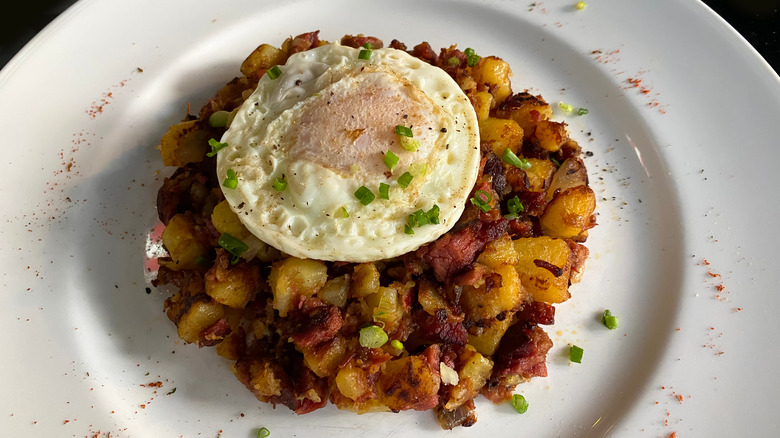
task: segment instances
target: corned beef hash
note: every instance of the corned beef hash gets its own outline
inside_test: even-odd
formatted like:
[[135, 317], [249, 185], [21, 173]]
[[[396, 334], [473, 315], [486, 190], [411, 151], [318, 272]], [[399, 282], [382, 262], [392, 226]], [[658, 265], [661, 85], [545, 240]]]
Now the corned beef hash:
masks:
[[232, 362], [232, 372], [260, 400], [305, 414], [331, 403], [356, 413], [432, 409], [443, 427], [470, 426], [476, 421], [475, 398], [480, 394], [497, 404], [510, 400], [517, 385], [530, 378], [547, 376], [546, 357], [553, 343], [541, 326], [554, 323], [554, 304], [569, 300], [569, 285], [580, 280], [588, 250], [582, 245], [595, 221], [595, 200], [577, 142], [569, 138], [566, 124], [551, 120], [552, 108], [541, 96], [511, 90], [509, 65], [500, 58], [451, 47], [436, 52], [426, 41], [411, 48], [394, 39], [387, 48], [375, 37], [345, 35], [340, 41], [326, 42], [315, 31], [286, 39], [279, 48], [263, 43], [241, 63], [241, 75], [226, 84], [194, 115], [189, 114], [162, 137], [160, 148], [164, 165], [177, 168], [158, 191], [157, 205], [167, 256], [160, 259], [155, 286], [169, 285], [174, 292], [165, 302], [165, 310], [184, 341], [216, 349], [217, 354]]

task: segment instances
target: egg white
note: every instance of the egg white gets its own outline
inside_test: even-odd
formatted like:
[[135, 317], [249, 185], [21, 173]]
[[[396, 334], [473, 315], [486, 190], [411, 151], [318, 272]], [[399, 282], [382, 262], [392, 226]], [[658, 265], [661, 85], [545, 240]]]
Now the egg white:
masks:
[[[223, 188], [224, 195], [250, 232], [263, 241], [288, 254], [303, 258], [360, 262], [392, 258], [416, 249], [449, 231], [460, 216], [477, 176], [480, 158], [477, 118], [470, 102], [454, 80], [442, 70], [396, 49], [374, 49], [369, 60], [358, 59], [360, 50], [336, 44], [329, 44], [293, 55], [281, 69], [282, 75], [274, 80], [265, 74], [254, 92], [239, 109], [221, 140], [229, 145], [218, 153], [217, 174], [224, 180], [230, 168], [238, 175], [238, 185], [235, 189]], [[435, 204], [440, 208], [439, 223], [413, 227], [413, 235], [404, 232], [408, 216], [418, 210], [429, 211]], [[410, 126], [421, 147], [413, 152], [402, 149], [394, 130], [396, 125]], [[369, 205], [362, 205], [354, 193], [363, 185], [378, 196]], [[390, 150], [400, 158], [392, 173], [384, 163], [384, 154]], [[398, 185], [397, 178], [408, 171], [415, 176], [407, 189]], [[379, 183], [389, 184], [389, 200], [378, 198]], [[288, 182], [285, 191], [274, 190], [274, 180], [283, 178]]]

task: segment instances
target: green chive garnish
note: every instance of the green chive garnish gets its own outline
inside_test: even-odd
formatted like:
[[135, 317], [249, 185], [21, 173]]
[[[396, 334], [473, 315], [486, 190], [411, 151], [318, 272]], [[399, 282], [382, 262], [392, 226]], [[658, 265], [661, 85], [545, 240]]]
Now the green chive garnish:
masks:
[[278, 65], [276, 65], [267, 70], [266, 74], [268, 75], [270, 79], [276, 79], [281, 76], [282, 72]]
[[380, 183], [378, 193], [379, 191], [379, 198], [389, 200], [389, 185], [385, 183]]
[[368, 348], [381, 348], [388, 340], [388, 335], [381, 327], [374, 325], [370, 325], [359, 330], [359, 342], [361, 346]]
[[581, 363], [581, 362], [583, 355], [584, 350], [582, 348], [575, 345], [570, 346], [570, 361], [576, 363]]
[[395, 130], [396, 134], [402, 136], [409, 137], [413, 137], [413, 133], [411, 129], [411, 128], [401, 125], [396, 125]]
[[588, 114], [588, 109], [584, 108], [579, 108], [577, 112], [577, 114], [581, 116], [584, 115]]
[[528, 402], [526, 400], [523, 395], [518, 394], [514, 394], [511, 402], [514, 409], [520, 414], [524, 414], [527, 410], [529, 406]]
[[429, 223], [434, 224], [439, 224], [439, 217], [440, 209], [438, 205], [434, 205], [426, 214]]
[[360, 201], [361, 204], [366, 205], [370, 204], [375, 198], [375, 196], [371, 190], [364, 186], [361, 186], [354, 194], [356, 198]]
[[384, 162], [390, 171], [392, 172], [394, 168], [398, 163], [399, 159], [399, 157], [391, 151], [389, 149], [385, 154], [384, 158]]
[[241, 254], [249, 248], [248, 245], [239, 239], [227, 233], [222, 233], [218, 240], [218, 244], [232, 255], [231, 264], [237, 263]]
[[502, 160], [508, 164], [512, 165], [521, 169], [525, 170], [531, 167], [531, 165], [529, 161], [523, 158], [519, 158], [515, 153], [508, 148], [506, 148], [502, 155]]
[[602, 322], [608, 329], [613, 330], [617, 329], [619, 326], [618, 317], [613, 315], [609, 309], [605, 310], [602, 318]]
[[483, 190], [478, 190], [472, 198], [470, 199], [471, 203], [475, 205], [479, 208], [484, 212], [488, 212], [491, 208], [490, 204], [492, 197], [489, 193]]
[[519, 214], [524, 211], [524, 207], [521, 201], [517, 195], [516, 195], [507, 202], [507, 209], [509, 213], [503, 217], [511, 220], [517, 218]]
[[211, 127], [226, 127], [230, 112], [226, 111], [216, 111], [209, 116], [208, 123]]
[[349, 218], [349, 214], [346, 208], [342, 206], [340, 211], [343, 218]]
[[226, 179], [224, 180], [222, 185], [227, 188], [231, 189], [235, 189], [236, 188], [238, 183], [237, 176], [234, 170], [232, 169], [228, 169], [226, 173]]
[[213, 138], [211, 138], [208, 142], [211, 148], [211, 152], [210, 152], [206, 154], [208, 157], [212, 157], [216, 155], [218, 151], [228, 146], [228, 144], [226, 143], [221, 143]]
[[406, 172], [400, 176], [397, 180], [398, 184], [403, 188], [407, 188], [411, 182], [413, 178], [413, 177], [410, 172]]
[[397, 340], [392, 340], [390, 344], [391, 344], [392, 347], [398, 350], [403, 350], [404, 348], [404, 346], [402, 342], [396, 339]]
[[[365, 48], [361, 50], [360, 51], [358, 55], [358, 59], [363, 60], [369, 60], [371, 56], [372, 52], [372, 48]], [[366, 43], [365, 47], [366, 45], [370, 46], [370, 44]]]
[[275, 190], [280, 192], [285, 190], [286, 189], [288, 184], [285, 178], [283, 177], [281, 178], [277, 178], [274, 180], [273, 187]]
[[569, 112], [573, 111], [573, 106], [563, 102], [559, 102], [558, 105], [562, 110]]
[[419, 140], [410, 137], [404, 136], [400, 136], [400, 143], [402, 147], [406, 150], [411, 152], [415, 152], [419, 148], [420, 144]]
[[263, 427], [261, 427], [258, 431], [256, 437], [259, 438], [266, 438], [270, 436], [270, 432], [267, 428]]

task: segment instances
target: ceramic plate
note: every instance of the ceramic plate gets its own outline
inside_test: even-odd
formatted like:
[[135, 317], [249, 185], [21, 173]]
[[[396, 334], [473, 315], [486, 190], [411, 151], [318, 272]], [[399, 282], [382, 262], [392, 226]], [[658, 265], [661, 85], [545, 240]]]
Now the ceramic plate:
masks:
[[[29, 43], [0, 73], [0, 118], [3, 128], [2, 193], [0, 330], [6, 335], [0, 380], [2, 431], [9, 436], [165, 436], [252, 437], [262, 425], [275, 436], [486, 436], [743, 436], [778, 436], [774, 405], [780, 384], [774, 372], [780, 353], [768, 340], [776, 332], [780, 303], [774, 280], [779, 179], [776, 129], [780, 114], [780, 80], [755, 51], [718, 17], [698, 1], [591, 0], [582, 11], [572, 1], [313, 1], [89, 1], [78, 2]], [[162, 179], [174, 170], [163, 167], [156, 147], [162, 134], [191, 107], [195, 112], [221, 85], [239, 74], [239, 63], [260, 43], [279, 44], [288, 36], [319, 29], [322, 40], [360, 33], [414, 45], [427, 40], [436, 49], [454, 44], [505, 58], [513, 68], [513, 89], [540, 93], [550, 102], [562, 101], [590, 112], [579, 116], [556, 108], [556, 118], [567, 122], [573, 137], [591, 154], [586, 161], [598, 200], [598, 223], [587, 242], [591, 252], [583, 282], [572, 287], [572, 300], [558, 307], [556, 324], [549, 330], [555, 344], [549, 355], [549, 376], [517, 387], [531, 405], [524, 415], [479, 399], [477, 424], [470, 429], [442, 432], [431, 413], [353, 415], [330, 406], [303, 417], [260, 403], [230, 374], [229, 364], [210, 351], [181, 343], [163, 312], [164, 293], [150, 287], [156, 221], [155, 196]], [[619, 331], [606, 330], [598, 319], [606, 307], [621, 318]], [[567, 355], [571, 343], [584, 348], [582, 364], [570, 364]]]

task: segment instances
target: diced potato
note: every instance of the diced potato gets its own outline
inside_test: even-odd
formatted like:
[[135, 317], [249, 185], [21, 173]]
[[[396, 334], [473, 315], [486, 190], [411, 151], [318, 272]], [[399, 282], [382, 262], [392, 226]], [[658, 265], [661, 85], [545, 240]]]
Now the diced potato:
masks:
[[539, 121], [546, 120], [552, 117], [553, 113], [552, 108], [539, 96], [534, 96], [528, 93], [524, 92], [512, 96], [506, 100], [504, 105], [495, 110], [495, 116], [502, 118], [510, 118], [516, 121], [523, 130], [525, 139], [529, 139], [535, 133], [536, 125]]
[[201, 120], [191, 120], [178, 123], [170, 127], [168, 132], [162, 136], [161, 140], [160, 151], [164, 166], [175, 166], [180, 167], [192, 162], [199, 162], [203, 160], [206, 153], [210, 148], [207, 141], [214, 136], [213, 132], [205, 127]]
[[316, 295], [325, 302], [340, 308], [345, 308], [349, 294], [350, 286], [350, 274], [345, 274], [345, 275], [328, 280], [319, 291]]
[[568, 137], [568, 133], [566, 129], [566, 123], [546, 120], [538, 121], [534, 134], [538, 141], [539, 146], [544, 149], [551, 152], [555, 152], [559, 150], [561, 146]]
[[241, 240], [245, 239], [251, 234], [247, 228], [245, 227], [231, 207], [227, 200], [223, 200], [215, 206], [212, 212], [211, 219], [214, 226], [220, 233], [227, 233]]
[[216, 345], [216, 350], [218, 355], [230, 360], [237, 360], [242, 356], [245, 346], [245, 340], [243, 336], [236, 332], [233, 332], [226, 336], [224, 340]]
[[285, 317], [300, 296], [311, 297], [327, 282], [327, 266], [322, 262], [309, 259], [301, 259], [293, 257], [289, 257], [281, 261], [274, 263], [268, 279], [273, 296], [273, 308], [279, 311], [280, 316]]
[[418, 301], [424, 310], [431, 315], [436, 315], [437, 310], [441, 309], [445, 309], [449, 310], [450, 306], [444, 298], [434, 286], [430, 282], [422, 281], [418, 290]]
[[458, 384], [451, 390], [449, 399], [444, 403], [444, 408], [451, 411], [477, 396], [480, 390], [485, 384], [492, 372], [493, 366], [493, 361], [479, 353], [473, 346], [467, 344], [457, 360], [463, 362], [463, 366], [458, 372]]
[[512, 94], [510, 80], [511, 70], [509, 64], [497, 57], [493, 56], [489, 56], [481, 58], [479, 63], [472, 68], [472, 76], [476, 82], [486, 85], [494, 97], [496, 104], [499, 104]]
[[210, 299], [204, 300], [194, 301], [187, 310], [180, 318], [177, 324], [177, 330], [179, 337], [188, 343], [193, 343], [198, 341], [201, 332], [223, 318], [225, 313], [222, 305]]
[[540, 192], [545, 191], [550, 183], [556, 170], [555, 164], [551, 161], [547, 160], [532, 158], [527, 158], [527, 160], [531, 166], [525, 170], [529, 183], [528, 191]]
[[485, 265], [491, 268], [496, 269], [505, 264], [514, 265], [518, 262], [519, 258], [511, 239], [508, 234], [505, 234], [499, 238], [488, 243], [483, 251], [477, 258], [477, 262]]
[[266, 70], [276, 65], [283, 64], [286, 62], [287, 57], [287, 53], [277, 48], [267, 44], [261, 44], [242, 62], [240, 69], [241, 73], [247, 76], [252, 76], [261, 71], [264, 73]]
[[336, 386], [341, 394], [354, 401], [358, 401], [373, 390], [373, 384], [369, 381], [368, 376], [365, 370], [350, 363], [348, 365], [340, 369], [335, 379]]
[[259, 265], [244, 263], [230, 265], [228, 257], [217, 257], [216, 263], [205, 274], [205, 292], [216, 301], [234, 309], [243, 309], [247, 304], [254, 297], [258, 290], [261, 279]]
[[577, 186], [558, 193], [546, 207], [544, 212], [540, 219], [543, 233], [552, 237], [567, 238], [575, 239], [584, 233], [593, 225], [592, 218], [596, 205], [595, 194], [589, 186]]
[[377, 391], [381, 402], [391, 409], [396, 411], [413, 409], [418, 410], [426, 410], [435, 407], [438, 403], [438, 393], [440, 386], [440, 378], [438, 372], [431, 370], [428, 363], [420, 356], [407, 356], [391, 360], [385, 363], [377, 382]]
[[266, 360], [255, 360], [250, 364], [249, 371], [251, 376], [250, 384], [252, 387], [252, 392], [261, 397], [269, 397], [281, 395], [282, 384], [281, 380], [277, 378], [272, 364]]
[[495, 352], [504, 334], [512, 323], [511, 315], [501, 321], [493, 319], [492, 324], [488, 327], [480, 329], [477, 334], [470, 333], [468, 337], [468, 344], [473, 346], [480, 354], [487, 356], [492, 356]]
[[198, 226], [192, 216], [187, 214], [176, 214], [169, 222], [163, 231], [162, 236], [163, 244], [168, 251], [173, 262], [165, 263], [166, 268], [174, 270], [196, 269], [201, 258], [207, 256], [209, 252], [209, 247], [208, 242], [202, 242], [195, 237], [202, 234], [198, 231]]
[[374, 263], [369, 262], [355, 265], [351, 283], [351, 296], [358, 298], [362, 298], [376, 292], [379, 287], [379, 273]]
[[552, 238], [547, 236], [528, 238], [521, 238], [514, 241], [514, 245], [521, 259], [516, 266], [523, 286], [535, 301], [550, 303], [560, 303], [570, 299], [568, 288], [570, 271], [570, 261], [571, 249], [565, 240]]
[[493, 319], [502, 314], [505, 317], [525, 299], [526, 292], [521, 284], [519, 275], [513, 265], [501, 264], [494, 269], [492, 274], [485, 274], [484, 280], [472, 286], [463, 286], [460, 302], [468, 321], [474, 322]]
[[479, 122], [488, 119], [490, 111], [495, 104], [494, 100], [493, 95], [485, 91], [475, 93], [473, 100], [473, 105]]
[[303, 349], [304, 360], [308, 368], [312, 370], [318, 377], [327, 377], [335, 374], [339, 366], [344, 360], [346, 356], [348, 343], [344, 337], [338, 335], [330, 340], [318, 345], [312, 349]]
[[512, 152], [517, 153], [518, 149], [522, 146], [523, 136], [523, 131], [516, 121], [509, 119], [502, 119], [490, 117], [479, 122], [480, 137], [482, 144], [488, 145], [497, 156], [501, 157], [505, 150], [509, 148]]

